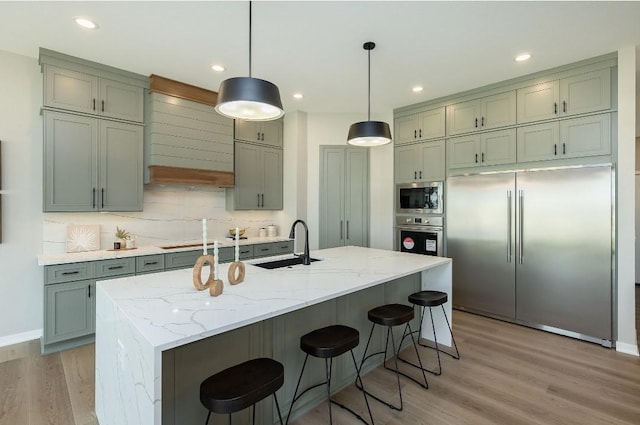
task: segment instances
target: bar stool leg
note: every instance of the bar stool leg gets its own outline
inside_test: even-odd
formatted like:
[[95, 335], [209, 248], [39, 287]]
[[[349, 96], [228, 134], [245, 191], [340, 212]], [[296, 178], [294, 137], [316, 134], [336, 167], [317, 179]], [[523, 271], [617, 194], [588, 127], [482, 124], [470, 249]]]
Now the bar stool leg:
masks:
[[283, 419], [282, 418], [280, 409], [277, 397], [274, 391], [273, 395], [275, 402], [280, 422], [281, 425], [284, 425]]
[[307, 354], [306, 354], [302, 369], [295, 389], [294, 391], [294, 395], [291, 402], [288, 414], [287, 415], [286, 424], [288, 424], [294, 403], [296, 400], [297, 391], [298, 391], [301, 381], [306, 365], [309, 355]]
[[453, 358], [457, 360], [461, 359], [460, 358], [460, 355], [455, 340], [450, 323], [446, 314], [446, 312], [444, 308], [444, 305], [441, 305], [442, 311], [443, 309], [443, 314], [446, 320], [447, 325], [449, 329], [456, 353], [456, 355], [451, 354], [445, 351], [444, 352], [444, 353], [449, 355]]
[[330, 424], [332, 424], [332, 417], [331, 394], [331, 381], [332, 363], [332, 359], [325, 359], [326, 378], [327, 384], [327, 398], [329, 413]]
[[209, 411], [207, 417], [205, 424], [206, 425], [208, 425], [211, 414], [211, 411]]

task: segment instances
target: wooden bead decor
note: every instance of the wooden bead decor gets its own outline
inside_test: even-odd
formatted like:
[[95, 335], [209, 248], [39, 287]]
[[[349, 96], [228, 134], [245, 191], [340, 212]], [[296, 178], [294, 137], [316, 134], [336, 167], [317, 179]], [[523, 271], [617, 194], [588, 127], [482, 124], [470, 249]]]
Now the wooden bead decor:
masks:
[[[194, 287], [200, 291], [204, 290], [208, 288], [211, 296], [219, 296], [223, 290], [223, 284], [221, 280], [214, 280], [214, 264], [215, 260], [213, 255], [202, 255], [197, 260], [194, 266], [193, 273], [193, 281]], [[203, 284], [201, 274], [202, 267], [207, 263], [209, 266], [209, 276], [206, 283]]]
[[228, 278], [229, 282], [233, 285], [243, 282], [245, 275], [245, 266], [243, 262], [232, 262], [229, 267], [228, 272]]

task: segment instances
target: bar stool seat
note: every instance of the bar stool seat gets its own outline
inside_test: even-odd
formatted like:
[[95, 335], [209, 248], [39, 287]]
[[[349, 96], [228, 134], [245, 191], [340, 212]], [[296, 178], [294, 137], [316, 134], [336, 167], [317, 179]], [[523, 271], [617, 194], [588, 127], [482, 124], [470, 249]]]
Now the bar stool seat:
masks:
[[[417, 368], [420, 368], [424, 371], [437, 375], [441, 375], [442, 369], [440, 355], [441, 352], [448, 355], [457, 360], [461, 358], [453, 334], [452, 329], [444, 308], [444, 304], [448, 301], [448, 296], [445, 292], [429, 290], [423, 290], [409, 295], [408, 300], [411, 303], [422, 307], [420, 326], [419, 330], [414, 331], [414, 333], [421, 331], [424, 318], [425, 308], [429, 308], [429, 312], [433, 331], [435, 347], [423, 344], [418, 339], [418, 344], [423, 347], [436, 350], [438, 364], [437, 369], [432, 370], [423, 368], [422, 364], [418, 365], [408, 361], [399, 357], [401, 361]], [[455, 354], [439, 349], [433, 317], [432, 307], [441, 307], [448, 327], [455, 350]]]
[[[302, 351], [306, 353], [304, 361], [285, 423], [288, 424], [294, 404], [298, 400], [308, 391], [323, 385], [327, 385], [327, 399], [329, 411], [329, 423], [332, 424], [332, 411], [331, 407], [332, 403], [337, 405], [353, 414], [357, 418], [367, 425], [367, 422], [357, 413], [345, 405], [331, 399], [331, 378], [333, 358], [341, 355], [347, 352], [351, 353], [353, 364], [356, 370], [356, 375], [358, 380], [360, 379], [359, 370], [353, 351], [353, 349], [359, 345], [359, 333], [356, 329], [342, 325], [332, 325], [312, 331], [304, 335], [300, 339], [300, 347]], [[310, 386], [298, 394], [300, 385], [309, 356], [325, 359], [325, 366], [326, 380], [317, 384]], [[364, 398], [372, 425], [374, 425], [373, 419], [366, 395], [364, 393]]]
[[209, 411], [207, 418], [207, 424], [212, 413], [229, 414], [229, 423], [231, 423], [231, 414], [254, 405], [253, 417], [255, 422], [255, 404], [270, 395], [274, 396], [281, 424], [282, 420], [276, 395], [276, 391], [283, 386], [284, 378], [284, 368], [282, 364], [269, 358], [257, 358], [228, 368], [209, 377], [202, 382], [200, 388], [200, 401]]
[[[371, 330], [360, 365], [360, 371], [367, 360], [376, 355], [384, 354], [383, 366], [388, 370], [393, 371], [396, 375], [400, 405], [396, 406], [365, 390], [362, 386], [362, 380], [356, 382], [356, 387], [366, 394], [393, 409], [399, 411], [403, 410], [403, 401], [400, 380], [400, 374], [412, 380], [426, 389], [428, 386], [426, 375], [422, 372], [424, 383], [423, 383], [399, 370], [397, 360], [402, 343], [407, 336], [411, 337], [418, 360], [421, 363], [415, 340], [411, 329], [410, 322], [415, 316], [413, 307], [401, 304], [387, 304], [372, 309], [368, 311], [368, 318], [372, 323]], [[367, 354], [370, 343], [376, 325], [387, 326], [387, 333], [384, 351]], [[392, 327], [405, 324], [403, 335], [400, 346], [396, 349], [395, 340], [393, 334]], [[392, 342], [393, 354], [395, 365], [395, 369], [386, 366], [387, 354], [390, 336]]]

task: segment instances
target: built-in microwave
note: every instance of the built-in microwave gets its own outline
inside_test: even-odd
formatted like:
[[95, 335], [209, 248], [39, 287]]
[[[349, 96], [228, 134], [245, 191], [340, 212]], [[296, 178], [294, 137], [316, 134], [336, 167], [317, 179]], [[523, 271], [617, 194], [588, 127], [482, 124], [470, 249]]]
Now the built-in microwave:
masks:
[[396, 213], [402, 213], [439, 214], [443, 214], [444, 210], [443, 205], [443, 182], [416, 182], [412, 183], [396, 184]]

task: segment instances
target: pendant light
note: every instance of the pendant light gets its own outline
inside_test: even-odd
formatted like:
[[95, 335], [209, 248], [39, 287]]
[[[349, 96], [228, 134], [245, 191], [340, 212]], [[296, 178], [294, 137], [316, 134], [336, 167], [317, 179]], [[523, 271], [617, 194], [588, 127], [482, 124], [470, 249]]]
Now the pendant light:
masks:
[[265, 121], [277, 119], [284, 115], [282, 104], [278, 87], [272, 83], [268, 81], [251, 77], [252, 17], [252, 3], [250, 0], [249, 5], [249, 77], [236, 77], [222, 81], [219, 87], [217, 102], [215, 109], [220, 114], [230, 118], [254, 121]]
[[371, 71], [371, 62], [370, 60], [371, 50], [375, 48], [375, 42], [365, 42], [363, 48], [368, 51], [368, 120], [352, 124], [349, 129], [347, 143], [351, 145], [367, 147], [379, 146], [392, 142], [391, 134], [389, 126], [386, 122], [374, 121], [370, 121], [371, 101], [371, 79], [370, 75]]

